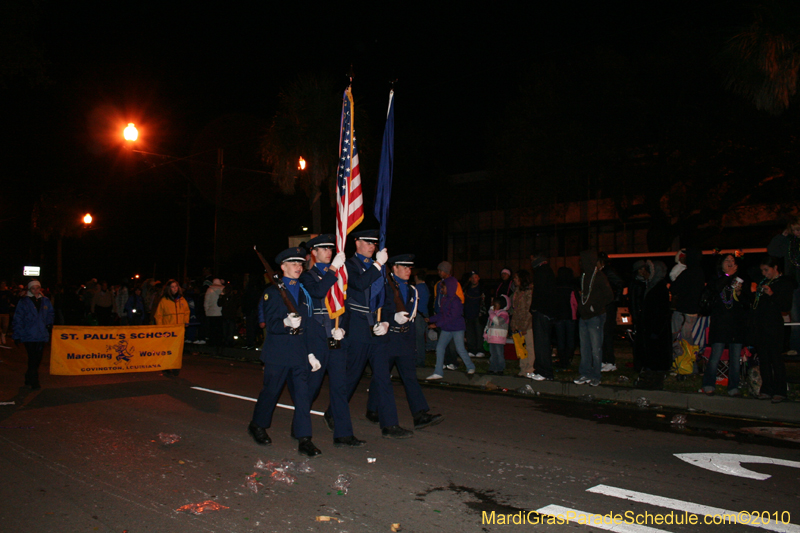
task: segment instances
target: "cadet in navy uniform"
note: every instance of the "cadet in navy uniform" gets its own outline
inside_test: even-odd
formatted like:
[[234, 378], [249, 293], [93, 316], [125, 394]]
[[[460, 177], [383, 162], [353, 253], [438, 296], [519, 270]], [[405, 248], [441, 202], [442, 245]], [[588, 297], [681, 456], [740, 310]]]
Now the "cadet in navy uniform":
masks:
[[[312, 405], [319, 393], [326, 369], [329, 377], [330, 401], [330, 411], [334, 421], [334, 445], [338, 447], [349, 446], [354, 447], [363, 446], [366, 442], [356, 438], [353, 433], [348, 402], [347, 377], [346, 371], [347, 359], [347, 351], [343, 343], [345, 332], [344, 328], [336, 328], [334, 320], [330, 318], [325, 302], [329, 289], [337, 282], [336, 272], [345, 263], [346, 257], [343, 252], [338, 254], [331, 260], [335, 244], [335, 235], [323, 234], [309, 240], [306, 244], [311, 253], [313, 266], [300, 276], [300, 282], [311, 297], [313, 304], [313, 317], [308, 321], [307, 344], [310, 352], [315, 354], [321, 365], [321, 369], [311, 374], [308, 381], [309, 401]], [[329, 349], [329, 338], [339, 342], [341, 347], [337, 349]]]
[[[395, 364], [404, 386], [408, 403], [414, 420], [415, 429], [420, 429], [443, 422], [443, 416], [439, 414], [434, 415], [428, 414], [429, 408], [417, 378], [415, 346], [416, 342], [414, 322], [417, 314], [418, 295], [415, 287], [408, 284], [414, 262], [414, 254], [405, 254], [392, 257], [388, 261], [392, 271], [387, 280], [386, 297], [382, 313], [389, 322], [388, 343], [381, 350], [387, 357], [375, 357], [373, 361], [373, 379], [370, 386], [366, 418], [373, 422], [379, 422], [382, 427], [398, 425], [398, 417], [391, 382], [387, 391], [380, 390], [387, 385], [385, 380], [375, 378], [382, 375], [390, 376], [392, 368]], [[396, 285], [398, 295], [404, 309], [399, 309], [395, 297], [395, 289], [392, 285]], [[391, 402], [384, 402], [383, 398], [390, 398]]]
[[[386, 357], [382, 351], [388, 341], [386, 335], [390, 324], [385, 321], [377, 322], [378, 299], [385, 290], [385, 280], [381, 267], [389, 259], [385, 249], [375, 253], [378, 237], [378, 230], [363, 230], [355, 233], [356, 254], [346, 261], [348, 280], [346, 308], [348, 314], [347, 357], [348, 401], [356, 390], [368, 360], [374, 370], [375, 366], [374, 359], [379, 356]], [[414, 433], [395, 424], [382, 427], [382, 436], [389, 438], [410, 438]], [[389, 397], [380, 396], [377, 401], [382, 404], [394, 401], [389, 375], [381, 375], [380, 379], [386, 382], [379, 389], [379, 395], [385, 395], [389, 390]], [[325, 414], [325, 422], [331, 430], [334, 426], [334, 421], [329, 407]], [[377, 260], [371, 260], [374, 253]]]
[[248, 430], [258, 444], [265, 445], [272, 443], [266, 431], [271, 425], [273, 413], [283, 388], [287, 381], [291, 384], [290, 392], [294, 406], [293, 427], [299, 442], [299, 453], [312, 457], [322, 453], [311, 441], [310, 396], [308, 389], [309, 370], [314, 373], [320, 369], [320, 363], [308, 348], [306, 330], [312, 310], [311, 299], [298, 280], [302, 272], [305, 259], [305, 250], [301, 248], [289, 248], [276, 256], [275, 260], [280, 266], [283, 276], [282, 280], [288, 300], [293, 303], [298, 314], [290, 313], [279, 288], [274, 284], [266, 288], [259, 310], [259, 320], [261, 327], [266, 327], [267, 332], [262, 351], [261, 359], [264, 363], [263, 389], [259, 395]]

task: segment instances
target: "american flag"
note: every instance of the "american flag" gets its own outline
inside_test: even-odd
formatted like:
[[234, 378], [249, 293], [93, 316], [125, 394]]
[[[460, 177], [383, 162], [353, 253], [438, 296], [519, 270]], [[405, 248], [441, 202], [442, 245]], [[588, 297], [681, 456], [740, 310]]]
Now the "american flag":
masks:
[[[341, 120], [340, 145], [340, 158], [337, 176], [337, 202], [336, 245], [337, 253], [344, 252], [347, 234], [360, 224], [364, 216], [360, 174], [356, 141], [353, 125], [353, 101], [350, 86], [344, 92]], [[336, 318], [344, 312], [347, 284], [347, 272], [344, 266], [337, 271], [337, 282], [329, 291], [326, 297], [326, 305], [330, 318]]]

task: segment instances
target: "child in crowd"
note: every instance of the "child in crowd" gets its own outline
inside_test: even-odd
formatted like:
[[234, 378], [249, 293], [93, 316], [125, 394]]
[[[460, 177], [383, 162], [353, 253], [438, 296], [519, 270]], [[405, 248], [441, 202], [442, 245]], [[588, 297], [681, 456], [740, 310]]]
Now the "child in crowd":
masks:
[[501, 296], [493, 298], [488, 320], [484, 335], [484, 339], [488, 342], [490, 351], [489, 368], [488, 374], [499, 375], [503, 375], [505, 370], [505, 357], [504, 353], [508, 330], [509, 321], [508, 308], [508, 297], [502, 294]]

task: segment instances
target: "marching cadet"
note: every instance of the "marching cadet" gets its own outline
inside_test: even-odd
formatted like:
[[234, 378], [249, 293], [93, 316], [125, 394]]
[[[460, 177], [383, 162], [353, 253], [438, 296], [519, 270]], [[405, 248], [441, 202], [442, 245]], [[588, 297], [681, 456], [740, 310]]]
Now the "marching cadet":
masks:
[[[431, 415], [416, 374], [415, 333], [414, 324], [418, 309], [418, 297], [416, 288], [408, 283], [414, 263], [414, 254], [405, 254], [392, 257], [387, 261], [391, 268], [391, 273], [387, 278], [387, 290], [386, 299], [382, 311], [389, 323], [388, 342], [381, 350], [387, 357], [375, 357], [373, 365], [373, 379], [370, 386], [366, 418], [373, 422], [379, 422], [382, 427], [398, 425], [398, 418], [396, 405], [390, 381], [388, 391], [379, 390], [386, 385], [386, 380], [376, 379], [379, 375], [391, 376], [392, 367], [396, 366], [405, 389], [409, 407], [413, 416], [415, 429], [420, 429], [443, 422], [443, 416], [439, 414]], [[384, 398], [390, 398], [391, 402], [383, 402]]]
[[309, 240], [306, 244], [310, 251], [312, 267], [300, 276], [300, 282], [311, 297], [313, 304], [313, 317], [308, 321], [307, 344], [310, 352], [315, 354], [321, 365], [320, 371], [311, 373], [308, 383], [309, 402], [311, 406], [318, 395], [326, 370], [329, 376], [330, 410], [334, 423], [334, 447], [362, 447], [366, 442], [356, 438], [353, 433], [348, 402], [347, 379], [346, 369], [347, 361], [347, 349], [342, 345], [346, 330], [336, 327], [326, 308], [325, 299], [329, 290], [337, 281], [336, 271], [344, 265], [346, 257], [342, 251], [331, 260], [335, 246], [335, 236], [330, 234], [323, 234]]
[[273, 413], [284, 386], [289, 381], [290, 392], [294, 406], [293, 427], [299, 442], [298, 450], [301, 454], [313, 457], [322, 453], [311, 441], [312, 431], [310, 415], [310, 396], [308, 388], [309, 372], [317, 372], [321, 366], [315, 355], [308, 350], [306, 330], [312, 310], [311, 298], [298, 280], [303, 271], [303, 262], [305, 258], [305, 250], [301, 248], [290, 248], [278, 254], [274, 260], [280, 265], [283, 277], [265, 290], [259, 311], [259, 321], [262, 328], [266, 327], [267, 333], [262, 350], [261, 359], [264, 363], [263, 389], [259, 395], [248, 431], [259, 445], [268, 445], [272, 442], [266, 431], [271, 425]]
[[[377, 375], [374, 371], [377, 357], [387, 358], [382, 352], [388, 340], [386, 336], [390, 324], [385, 321], [378, 322], [378, 302], [384, 292], [385, 279], [381, 268], [389, 257], [385, 249], [375, 252], [378, 240], [378, 230], [363, 230], [355, 233], [356, 254], [346, 261], [348, 280], [346, 307], [349, 321], [347, 341], [347, 380], [348, 402], [355, 391], [368, 360], [380, 384], [377, 392], [379, 405], [394, 402], [389, 373]], [[382, 436], [388, 438], [408, 438], [413, 436], [413, 432], [405, 429], [396, 424], [382, 427]], [[329, 429], [334, 429], [334, 422], [330, 408], [325, 413], [325, 422]], [[376, 256], [373, 262], [372, 255]]]

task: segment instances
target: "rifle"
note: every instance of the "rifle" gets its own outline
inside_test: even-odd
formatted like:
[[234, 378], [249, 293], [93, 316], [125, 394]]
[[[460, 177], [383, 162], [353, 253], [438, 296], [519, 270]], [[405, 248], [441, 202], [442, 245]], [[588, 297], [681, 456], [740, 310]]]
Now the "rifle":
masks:
[[394, 297], [394, 301], [396, 308], [396, 312], [408, 312], [402, 300], [398, 285], [392, 273], [388, 273], [387, 277], [388, 283], [392, 289]]
[[[289, 297], [283, 280], [278, 274], [274, 272], [269, 264], [260, 252], [258, 251], [256, 246], [254, 244], [254, 250], [258, 256], [262, 263], [268, 276], [271, 278], [278, 288], [285, 304], [290, 314], [299, 315], [295, 306]], [[291, 328], [289, 334], [292, 335], [296, 335], [302, 333], [302, 328]]]

